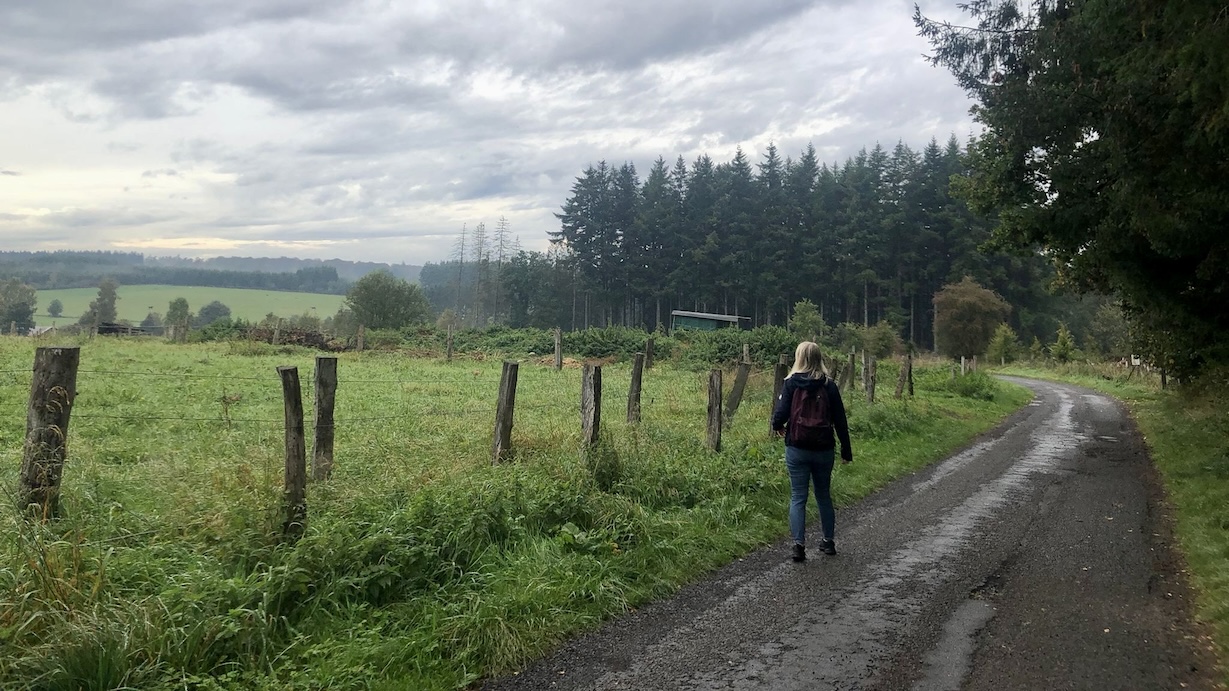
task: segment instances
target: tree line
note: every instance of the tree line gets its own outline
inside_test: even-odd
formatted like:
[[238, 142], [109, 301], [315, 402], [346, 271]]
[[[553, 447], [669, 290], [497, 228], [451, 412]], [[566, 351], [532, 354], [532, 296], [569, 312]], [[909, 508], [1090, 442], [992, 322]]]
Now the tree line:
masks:
[[1149, 360], [1185, 377], [1229, 364], [1229, 233], [1229, 192], [1229, 50], [1229, 23], [1224, 2], [1208, 0], [1176, 3], [1088, 0], [1080, 2], [972, 0], [961, 7], [967, 17], [955, 23], [930, 20], [916, 9], [915, 23], [934, 48], [932, 63], [948, 68], [977, 104], [974, 115], [987, 129], [973, 144], [957, 191], [976, 211], [998, 217], [991, 243], [1009, 251], [1045, 252], [1065, 284], [1118, 297], [1133, 328], [1136, 345]]
[[1050, 341], [1063, 321], [1088, 334], [1104, 301], [1048, 291], [1054, 271], [1039, 253], [988, 254], [980, 250], [990, 238], [994, 220], [977, 214], [951, 192], [950, 179], [969, 174], [968, 153], [953, 136], [944, 146], [932, 139], [919, 153], [902, 142], [889, 151], [878, 144], [836, 165], [821, 163], [810, 145], [796, 159], [786, 158], [771, 144], [754, 165], [741, 149], [726, 163], [701, 155], [689, 164], [679, 156], [671, 166], [660, 157], [642, 181], [633, 163], [592, 165], [581, 172], [561, 208], [549, 252], [501, 252], [482, 226], [468, 234], [468, 249], [446, 262], [425, 265], [419, 279], [435, 311], [451, 311], [462, 324], [579, 328], [616, 325], [653, 329], [668, 323], [670, 310], [681, 309], [748, 316], [752, 325], [786, 325], [799, 300], [815, 303], [825, 324], [857, 323], [867, 327], [885, 321], [905, 340], [934, 349], [934, 296], [943, 286], [968, 276], [1002, 296], [1013, 308], [1006, 319], [1023, 338]]
[[108, 277], [124, 285], [169, 285], [238, 288], [333, 294], [345, 294], [354, 281], [373, 271], [382, 270], [409, 281], [416, 281], [420, 267], [413, 265], [314, 259], [217, 257], [210, 258], [147, 257], [139, 253], [98, 251], [0, 251], [0, 279], [14, 278], [38, 290], [94, 287]]

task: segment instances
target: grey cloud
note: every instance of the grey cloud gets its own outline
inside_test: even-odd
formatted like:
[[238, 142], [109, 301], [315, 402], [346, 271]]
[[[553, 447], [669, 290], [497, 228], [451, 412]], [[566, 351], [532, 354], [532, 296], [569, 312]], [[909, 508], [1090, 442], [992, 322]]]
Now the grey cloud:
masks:
[[[947, 75], [918, 61], [919, 45], [907, 44], [910, 4], [901, 0], [858, 4], [843, 0], [714, 1], [628, 0], [617, 6], [568, 1], [392, 3], [209, 0], [184, 10], [182, 18], [151, 1], [118, 0], [92, 37], [89, 21], [71, 20], [55, 28], [55, 15], [78, 7], [89, 17], [104, 3], [20, 0], [26, 24], [7, 22], [16, 12], [10, 2], [0, 9], [0, 86], [40, 84], [41, 93], [61, 89], [61, 109], [82, 119], [109, 120], [118, 132], [108, 151], [141, 154], [147, 179], [187, 169], [206, 174], [184, 176], [211, 205], [206, 217], [175, 218], [157, 231], [169, 235], [291, 240], [418, 238], [457, 232], [463, 222], [494, 221], [500, 208], [517, 215], [526, 238], [550, 228], [573, 180], [588, 163], [634, 161], [643, 178], [655, 158], [692, 160], [706, 150], [720, 163], [737, 143], [757, 163], [767, 137], [775, 140], [782, 156], [798, 156], [809, 141], [830, 164], [880, 140], [888, 149], [899, 137], [916, 148], [969, 122]], [[192, 128], [233, 105], [236, 90], [255, 100], [262, 122], [286, 123], [285, 134], [232, 137], [223, 127]], [[97, 229], [155, 223], [164, 213], [156, 207], [83, 211], [46, 220], [66, 227]], [[135, 134], [130, 120], [183, 117], [183, 138], [171, 145]], [[481, 88], [491, 74], [512, 84], [507, 93]], [[82, 89], [102, 97], [107, 107], [78, 105]], [[892, 35], [879, 35], [888, 16], [896, 17]], [[18, 37], [33, 20], [47, 25]]]
[[151, 179], [159, 177], [182, 177], [181, 173], [174, 169], [170, 168], [163, 168], [165, 169], [147, 170], [142, 172], [141, 177], [147, 179]]
[[174, 219], [173, 215], [131, 211], [123, 209], [88, 208], [55, 212], [37, 217], [39, 224], [68, 228], [100, 228], [127, 227], [148, 225]]
[[[118, 117], [158, 118], [191, 113], [195, 99], [207, 99], [214, 85], [235, 84], [290, 110], [359, 109], [382, 106], [418, 106], [440, 101], [473, 68], [506, 68], [517, 74], [553, 74], [574, 69], [627, 71], [674, 56], [710, 53], [818, 5], [815, 0], [769, 0], [753, 4], [735, 0], [694, 3], [630, 0], [615, 7], [556, 0], [491, 5], [473, 0], [448, 3], [433, 13], [413, 4], [382, 8], [364, 3], [295, 2], [247, 3], [217, 1], [184, 6], [136, 0], [113, 3], [23, 0], [0, 11], [0, 78], [8, 71], [29, 84], [62, 76], [86, 79], [95, 92], [115, 102]], [[98, 118], [98, 114], [73, 112], [78, 119]], [[196, 92], [179, 98], [185, 86]]]
[[20, 176], [21, 174], [20, 172], [11, 170], [4, 169], [0, 169], [0, 175], [7, 176]]

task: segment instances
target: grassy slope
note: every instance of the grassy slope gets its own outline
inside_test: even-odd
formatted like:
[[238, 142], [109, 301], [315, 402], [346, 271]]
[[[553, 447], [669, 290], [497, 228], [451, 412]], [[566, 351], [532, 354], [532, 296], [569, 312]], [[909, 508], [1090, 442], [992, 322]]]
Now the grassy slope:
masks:
[[[134, 285], [119, 287], [117, 309], [119, 318], [138, 323], [145, 318], [150, 306], [160, 314], [165, 314], [170, 301], [180, 297], [185, 298], [193, 311], [217, 299], [230, 308], [233, 317], [259, 322], [269, 311], [283, 317], [304, 314], [314, 307], [314, 313], [322, 318], [333, 315], [342, 304], [345, 296], [335, 295], [227, 288], [150, 285]], [[36, 323], [41, 326], [73, 323], [88, 309], [89, 303], [97, 297], [97, 288], [38, 290]], [[62, 316], [56, 320], [46, 314], [47, 307], [53, 299], [59, 299], [64, 307]]]
[[[998, 370], [1002, 373], [1065, 381], [1104, 391], [1126, 402], [1138, 425], [1164, 482], [1176, 520], [1176, 532], [1198, 597], [1197, 615], [1212, 626], [1220, 659], [1229, 659], [1229, 513], [1229, 415], [1229, 397], [1223, 387], [1161, 390], [1157, 378], [1140, 376], [1127, 379], [1120, 369], [1071, 366], [1053, 369], [1014, 366]], [[1223, 682], [1229, 686], [1229, 669], [1222, 664]]]
[[[293, 363], [308, 378], [315, 352], [242, 343], [182, 346], [117, 339], [84, 342], [64, 488], [66, 519], [49, 526], [20, 528], [12, 514], [0, 514], [0, 647], [21, 652], [0, 657], [0, 686], [18, 688], [37, 680], [42, 688], [81, 688], [87, 678], [145, 688], [452, 688], [514, 668], [568, 637], [639, 604], [668, 595], [716, 566], [785, 535], [788, 492], [779, 443], [766, 439], [770, 381], [755, 376], [719, 455], [703, 451], [706, 374], [658, 366], [645, 377], [644, 422], [637, 428], [622, 423], [629, 370], [623, 363], [605, 367], [605, 443], [583, 460], [578, 454], [579, 371], [521, 365], [511, 463], [490, 467], [489, 448], [499, 361], [416, 361], [399, 354], [343, 354], [339, 365], [337, 471], [332, 481], [309, 488], [309, 530], [297, 545], [276, 540], [282, 435], [281, 394], [273, 367]], [[919, 373], [917, 400], [866, 405], [858, 396], [848, 402], [857, 458], [834, 479], [838, 503], [847, 505], [891, 479], [944, 456], [1030, 398], [1026, 391], [1004, 387], [991, 403], [947, 394], [945, 369]], [[0, 462], [11, 487], [19, 462], [32, 349], [25, 339], [0, 338]]]

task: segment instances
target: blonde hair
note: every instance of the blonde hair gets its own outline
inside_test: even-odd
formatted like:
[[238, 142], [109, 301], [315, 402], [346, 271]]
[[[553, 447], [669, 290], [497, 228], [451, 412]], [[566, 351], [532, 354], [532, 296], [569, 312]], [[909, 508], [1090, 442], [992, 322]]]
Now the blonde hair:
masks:
[[823, 357], [819, 346], [814, 341], [803, 341], [796, 347], [794, 364], [787, 377], [801, 372], [810, 378], [818, 378], [823, 375], [828, 377], [829, 373], [823, 362]]

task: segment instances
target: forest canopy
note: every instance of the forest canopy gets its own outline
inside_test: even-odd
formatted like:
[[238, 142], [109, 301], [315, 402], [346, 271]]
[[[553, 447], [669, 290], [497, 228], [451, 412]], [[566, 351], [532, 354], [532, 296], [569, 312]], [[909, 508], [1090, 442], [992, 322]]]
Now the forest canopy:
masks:
[[1048, 0], [1029, 2], [974, 0], [964, 5], [968, 27], [933, 21], [916, 12], [915, 22], [934, 47], [933, 63], [949, 68], [977, 103], [973, 114], [987, 129], [970, 149], [968, 178], [958, 188], [976, 212], [998, 215], [993, 240], [1001, 248], [1045, 251], [1066, 283], [1119, 296], [1149, 359], [1181, 373], [1195, 373], [1208, 363], [1229, 361], [1229, 188], [1229, 17], [1223, 2], [1132, 2]]

